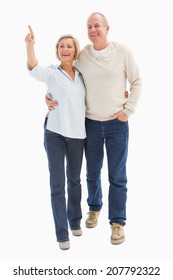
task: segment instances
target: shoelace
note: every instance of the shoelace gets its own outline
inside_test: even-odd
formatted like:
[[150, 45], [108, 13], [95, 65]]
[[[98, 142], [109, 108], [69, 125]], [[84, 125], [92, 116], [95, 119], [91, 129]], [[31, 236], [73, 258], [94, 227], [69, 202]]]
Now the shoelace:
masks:
[[112, 227], [114, 234], [120, 235], [121, 227], [118, 225], [113, 225], [113, 229]]
[[90, 220], [96, 220], [96, 214], [94, 212], [90, 212], [88, 213], [89, 215]]

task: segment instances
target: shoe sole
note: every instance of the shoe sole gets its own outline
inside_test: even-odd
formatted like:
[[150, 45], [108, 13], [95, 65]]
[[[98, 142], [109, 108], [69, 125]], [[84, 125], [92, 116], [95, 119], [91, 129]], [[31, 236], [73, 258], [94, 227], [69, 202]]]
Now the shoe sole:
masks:
[[111, 243], [114, 245], [118, 245], [124, 242], [125, 241], [125, 237], [124, 237], [120, 239], [112, 239], [111, 237]]
[[93, 228], [97, 226], [97, 224], [87, 224], [86, 222], [85, 226], [88, 228]]
[[70, 249], [70, 247], [66, 248], [64, 248], [58, 247], [62, 250], [66, 250]]

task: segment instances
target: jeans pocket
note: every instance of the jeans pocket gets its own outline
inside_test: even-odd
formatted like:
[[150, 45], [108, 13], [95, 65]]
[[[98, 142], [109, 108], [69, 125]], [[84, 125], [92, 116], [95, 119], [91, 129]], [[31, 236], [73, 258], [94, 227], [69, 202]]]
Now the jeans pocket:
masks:
[[127, 123], [127, 119], [126, 121], [123, 121], [117, 118], [116, 120], [120, 122], [121, 123]]

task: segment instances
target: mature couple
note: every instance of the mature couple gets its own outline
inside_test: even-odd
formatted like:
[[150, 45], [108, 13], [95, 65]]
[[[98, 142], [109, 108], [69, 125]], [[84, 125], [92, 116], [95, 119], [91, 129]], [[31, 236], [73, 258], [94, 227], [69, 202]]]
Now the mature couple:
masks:
[[[70, 227], [73, 235], [78, 236], [82, 235], [81, 222], [82, 215], [81, 206], [81, 190], [80, 177], [83, 153], [85, 147], [88, 196], [87, 202], [89, 207], [88, 217], [85, 224], [89, 228], [95, 227], [102, 207], [101, 171], [104, 157], [104, 143], [106, 148], [108, 166], [109, 192], [108, 216], [111, 228], [111, 244], [119, 244], [125, 241], [125, 237], [123, 228], [126, 221], [127, 179], [126, 172], [126, 166], [128, 150], [128, 118], [135, 111], [141, 92], [141, 80], [138, 68], [130, 51], [124, 46], [116, 42], [108, 41], [109, 24], [105, 16], [97, 11], [88, 16], [87, 23], [88, 37], [92, 44], [86, 46], [79, 52], [78, 40], [69, 34], [61, 36], [56, 45], [56, 55], [61, 64], [42, 67], [38, 62], [34, 50], [35, 36], [29, 25], [29, 32], [25, 38], [27, 53], [29, 73], [38, 80], [46, 83], [50, 94], [46, 96], [46, 102], [50, 110], [45, 122], [44, 143], [47, 154], [50, 174], [51, 201], [57, 240], [61, 249], [69, 249], [70, 245], [68, 228]], [[66, 206], [65, 189], [65, 179], [67, 175], [67, 186], [68, 200]], [[130, 94], [126, 93], [127, 81], [130, 85]], [[65, 157], [67, 164], [65, 172], [64, 161]]]

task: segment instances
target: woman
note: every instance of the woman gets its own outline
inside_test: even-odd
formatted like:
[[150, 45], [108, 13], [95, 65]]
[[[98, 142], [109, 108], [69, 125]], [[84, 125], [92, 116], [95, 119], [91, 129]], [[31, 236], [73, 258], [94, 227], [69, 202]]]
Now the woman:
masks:
[[[38, 64], [34, 49], [35, 37], [32, 29], [29, 25], [29, 32], [25, 38], [27, 53], [28, 65], [29, 73], [38, 80], [46, 83], [49, 91], [54, 99], [58, 100], [59, 106], [54, 110], [50, 111], [46, 119], [45, 124], [44, 141], [45, 149], [47, 153], [50, 177], [51, 201], [57, 239], [60, 249], [70, 249], [68, 226], [68, 222], [73, 235], [78, 236], [82, 234], [80, 224], [82, 216], [81, 207], [81, 192], [80, 175], [82, 163], [84, 143], [86, 135], [85, 128], [85, 98], [86, 92], [81, 73], [73, 66], [73, 62], [79, 56], [79, 44], [76, 38], [71, 35], [64, 35], [59, 38], [56, 47], [56, 55], [60, 62], [60, 66], [52, 65], [48, 67], [43, 67]], [[65, 188], [65, 174], [67, 175], [67, 188], [68, 200], [66, 205]], [[65, 173], [65, 159], [67, 164]]]

